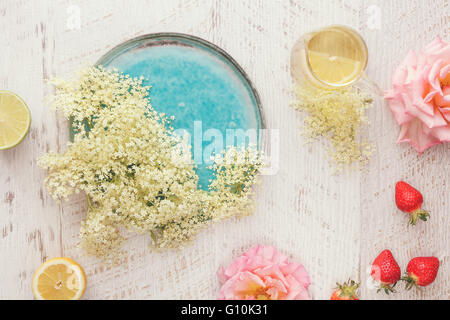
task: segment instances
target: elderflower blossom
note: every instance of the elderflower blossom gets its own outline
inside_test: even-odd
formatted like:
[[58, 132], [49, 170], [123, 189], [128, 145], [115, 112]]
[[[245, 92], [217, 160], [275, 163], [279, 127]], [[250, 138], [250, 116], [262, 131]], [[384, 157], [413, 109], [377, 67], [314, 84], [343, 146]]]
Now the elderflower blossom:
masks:
[[294, 109], [301, 111], [305, 111], [307, 115], [304, 120], [305, 126], [302, 133], [306, 136], [308, 144], [322, 136], [328, 137], [331, 145], [327, 150], [329, 157], [334, 163], [337, 171], [341, 171], [344, 166], [348, 166], [355, 162], [360, 164], [360, 168], [367, 164], [374, 150], [374, 145], [360, 138], [361, 126], [370, 124], [366, 115], [367, 110], [372, 104], [373, 98], [367, 93], [356, 87], [351, 87], [332, 90], [328, 90], [316, 88], [309, 85], [296, 86], [295, 92], [297, 99], [292, 105]]
[[198, 188], [198, 178], [189, 148], [182, 138], [175, 135], [166, 117], [157, 113], [151, 106], [148, 97], [149, 87], [143, 86], [143, 79], [134, 79], [115, 70], [108, 71], [101, 67], [94, 67], [79, 72], [79, 79], [71, 81], [56, 79], [51, 81], [57, 92], [49, 98], [50, 104], [54, 110], [62, 112], [65, 118], [73, 121], [74, 141], [68, 143], [67, 151], [61, 154], [49, 153], [39, 159], [39, 165], [49, 171], [45, 181], [48, 190], [55, 199], [66, 199], [75, 192], [85, 192], [88, 200], [88, 210], [86, 218], [82, 223], [80, 234], [82, 247], [90, 254], [102, 257], [113, 255], [125, 240], [121, 233], [122, 228], [151, 236], [156, 248], [171, 248], [180, 247], [195, 237], [200, 230], [212, 222], [218, 221], [234, 216], [248, 215], [252, 209], [251, 187], [255, 182], [261, 163], [259, 154], [254, 147], [243, 148], [231, 147], [216, 157], [212, 167], [216, 177], [211, 183], [209, 192]]

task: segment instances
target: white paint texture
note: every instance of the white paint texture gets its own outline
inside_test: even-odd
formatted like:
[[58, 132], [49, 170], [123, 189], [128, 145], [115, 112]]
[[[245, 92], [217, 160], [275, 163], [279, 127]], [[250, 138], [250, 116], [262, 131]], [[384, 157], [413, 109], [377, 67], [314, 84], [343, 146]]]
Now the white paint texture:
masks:
[[[0, 88], [15, 91], [29, 104], [32, 112], [32, 127], [29, 135], [16, 149], [0, 152], [0, 299], [32, 299], [30, 284], [33, 272], [45, 259], [56, 256], [69, 256], [80, 262], [87, 272], [88, 286], [84, 298], [107, 299], [207, 299], [215, 299], [220, 288], [215, 272], [252, 245], [272, 244], [306, 266], [312, 278], [311, 293], [314, 298], [328, 299], [335, 282], [351, 277], [362, 282], [362, 299], [386, 298], [366, 286], [367, 268], [380, 250], [390, 247], [403, 269], [411, 257], [423, 255], [439, 255], [442, 263], [436, 282], [422, 292], [400, 292], [389, 299], [450, 299], [450, 293], [450, 218], [450, 145], [435, 146], [419, 157], [409, 145], [395, 145], [398, 128], [391, 113], [385, 105], [379, 103], [369, 113], [371, 124], [364, 133], [376, 143], [377, 150], [366, 172], [347, 172], [334, 177], [325, 157], [324, 146], [318, 142], [310, 148], [304, 146], [299, 130], [300, 117], [288, 104], [292, 100], [289, 67], [290, 49], [298, 37], [306, 31], [333, 23], [346, 24], [360, 31], [366, 40], [370, 51], [368, 75], [383, 88], [388, 88], [393, 70], [410, 48], [420, 48], [438, 35], [450, 42], [450, 6], [447, 0], [380, 1], [278, 0], [151, 0], [147, 1], [89, 0], [69, 1], [0, 0]], [[257, 195], [258, 205], [254, 215], [237, 221], [229, 221], [209, 228], [190, 246], [182, 251], [152, 252], [148, 246], [149, 238], [134, 237], [127, 246], [129, 254], [121, 267], [104, 267], [94, 258], [85, 257], [77, 247], [79, 226], [86, 209], [81, 198], [60, 205], [52, 200], [43, 186], [44, 173], [36, 164], [36, 159], [48, 150], [64, 150], [68, 135], [67, 124], [54, 116], [41, 101], [51, 90], [43, 81], [53, 75], [66, 76], [83, 64], [92, 63], [114, 46], [135, 36], [162, 31], [189, 33], [206, 39], [223, 48], [237, 60], [253, 80], [261, 96], [268, 128], [280, 129], [280, 169], [277, 175], [265, 177]], [[425, 207], [431, 211], [431, 221], [406, 229], [407, 218], [395, 208], [393, 188], [398, 179], [405, 179], [422, 190], [425, 200]]]

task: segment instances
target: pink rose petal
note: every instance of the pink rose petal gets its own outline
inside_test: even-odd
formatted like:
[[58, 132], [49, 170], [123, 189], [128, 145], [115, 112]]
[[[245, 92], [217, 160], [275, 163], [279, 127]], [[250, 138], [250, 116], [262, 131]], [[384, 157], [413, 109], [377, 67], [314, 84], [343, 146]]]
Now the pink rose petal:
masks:
[[400, 128], [398, 143], [408, 142], [420, 153], [434, 145], [450, 141], [450, 44], [444, 41], [438, 37], [417, 54], [412, 49], [395, 71], [392, 78], [393, 89], [386, 91], [385, 97], [392, 112]]
[[437, 138], [431, 135], [427, 134], [423, 131], [424, 124], [416, 119], [412, 121], [402, 125], [397, 142], [399, 143], [408, 142], [416, 149], [418, 153], [421, 153], [428, 148], [437, 144], [441, 143]]
[[220, 282], [222, 286], [219, 295], [219, 299], [258, 299], [262, 298], [269, 299], [310, 299], [308, 292], [308, 288], [310, 284], [310, 279], [305, 269], [301, 264], [290, 262], [287, 256], [279, 252], [272, 246], [260, 246], [252, 248], [238, 258], [227, 268], [220, 268], [217, 273]]

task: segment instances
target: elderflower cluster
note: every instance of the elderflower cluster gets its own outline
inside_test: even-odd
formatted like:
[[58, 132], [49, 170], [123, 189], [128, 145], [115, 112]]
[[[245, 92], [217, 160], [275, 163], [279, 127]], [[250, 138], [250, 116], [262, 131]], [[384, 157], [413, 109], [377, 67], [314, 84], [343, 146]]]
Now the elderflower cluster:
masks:
[[297, 99], [292, 105], [296, 110], [308, 113], [304, 120], [305, 127], [303, 128], [303, 132], [309, 143], [322, 136], [328, 137], [331, 145], [328, 149], [328, 154], [330, 158], [336, 166], [336, 171], [341, 171], [344, 166], [348, 166], [355, 162], [360, 164], [360, 168], [367, 164], [374, 150], [374, 145], [361, 138], [360, 134], [362, 126], [370, 124], [366, 115], [367, 110], [372, 104], [372, 97], [360, 89], [355, 87], [351, 87], [333, 90], [328, 90], [316, 88], [309, 85], [296, 86], [295, 92]]
[[55, 199], [66, 198], [74, 193], [85, 192], [88, 200], [88, 212], [80, 230], [81, 244], [89, 254], [104, 257], [114, 254], [124, 241], [120, 228], [152, 236], [154, 247], [161, 248], [180, 247], [195, 236], [201, 229], [210, 223], [234, 216], [241, 216], [249, 213], [252, 206], [251, 187], [255, 182], [261, 163], [259, 155], [255, 148], [231, 148], [217, 156], [212, 167], [216, 177], [211, 183], [209, 192], [198, 188], [198, 178], [189, 148], [182, 139], [174, 134], [167, 118], [153, 110], [148, 99], [148, 87], [142, 86], [143, 79], [133, 79], [114, 70], [108, 71], [101, 67], [94, 67], [80, 72], [78, 79], [72, 81], [52, 80], [57, 92], [49, 98], [51, 106], [73, 122], [74, 140], [68, 143], [67, 151], [61, 154], [49, 153], [39, 159], [39, 165], [49, 171], [45, 182], [48, 190]]

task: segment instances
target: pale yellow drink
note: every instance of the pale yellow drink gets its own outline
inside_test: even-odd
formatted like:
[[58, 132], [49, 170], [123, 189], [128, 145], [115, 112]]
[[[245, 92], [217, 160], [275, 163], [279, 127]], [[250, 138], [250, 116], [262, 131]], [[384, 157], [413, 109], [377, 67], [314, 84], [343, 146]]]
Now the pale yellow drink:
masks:
[[367, 47], [359, 34], [351, 28], [335, 25], [313, 32], [305, 34], [295, 45], [292, 51], [291, 58], [291, 72], [295, 79], [299, 81], [306, 81], [316, 86], [327, 88], [333, 88], [346, 86], [351, 84], [358, 80], [366, 69], [368, 57]]

